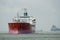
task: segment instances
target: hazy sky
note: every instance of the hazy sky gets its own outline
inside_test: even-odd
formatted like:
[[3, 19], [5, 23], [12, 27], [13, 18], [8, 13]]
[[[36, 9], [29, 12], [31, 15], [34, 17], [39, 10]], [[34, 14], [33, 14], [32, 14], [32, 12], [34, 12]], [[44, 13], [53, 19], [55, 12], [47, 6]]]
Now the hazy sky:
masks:
[[21, 15], [23, 15], [23, 10], [22, 9], [26, 7], [28, 10], [29, 15], [31, 15], [37, 18], [35, 19], [37, 20], [36, 23], [36, 30], [43, 30], [44, 32], [48, 31], [49, 33], [52, 26], [52, 25], [56, 25], [59, 29], [60, 27], [60, 0], [0, 0], [0, 33], [3, 32], [8, 32], [8, 23], [11, 22], [12, 19], [15, 15], [16, 17], [17, 12]]

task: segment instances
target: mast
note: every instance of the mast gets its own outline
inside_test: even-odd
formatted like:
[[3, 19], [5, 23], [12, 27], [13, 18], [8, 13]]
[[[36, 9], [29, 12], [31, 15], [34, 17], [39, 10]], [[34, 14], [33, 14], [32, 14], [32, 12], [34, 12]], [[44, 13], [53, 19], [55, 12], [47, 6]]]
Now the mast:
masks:
[[24, 17], [27, 17], [28, 16], [27, 9], [28, 8], [24, 8]]
[[17, 22], [20, 22], [19, 15], [19, 13], [17, 13]]

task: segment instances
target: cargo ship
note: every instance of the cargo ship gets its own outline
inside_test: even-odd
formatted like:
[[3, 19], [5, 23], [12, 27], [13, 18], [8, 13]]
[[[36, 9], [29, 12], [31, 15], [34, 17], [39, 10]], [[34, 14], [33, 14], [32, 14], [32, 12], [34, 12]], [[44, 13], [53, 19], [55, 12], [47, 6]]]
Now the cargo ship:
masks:
[[24, 8], [24, 14], [23, 12], [24, 15], [23, 16], [19, 16], [19, 13], [17, 13], [17, 16], [13, 18], [12, 17], [12, 22], [8, 23], [9, 29], [9, 33], [14, 34], [26, 34], [35, 33], [36, 20], [36, 18], [32, 16], [29, 16], [27, 12], [27, 8]]

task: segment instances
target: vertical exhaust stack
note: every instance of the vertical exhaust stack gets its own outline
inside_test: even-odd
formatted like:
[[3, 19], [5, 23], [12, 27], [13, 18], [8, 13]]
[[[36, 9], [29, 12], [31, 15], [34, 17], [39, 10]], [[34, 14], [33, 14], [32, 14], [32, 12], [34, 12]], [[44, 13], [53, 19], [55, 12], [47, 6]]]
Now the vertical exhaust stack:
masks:
[[32, 16], [28, 16], [27, 10], [28, 9], [24, 8], [24, 16], [19, 16], [18, 12], [17, 15], [18, 16], [13, 18], [13, 22], [9, 23], [8, 22], [9, 28], [9, 33], [14, 34], [24, 34], [35, 33], [35, 31], [36, 19]]

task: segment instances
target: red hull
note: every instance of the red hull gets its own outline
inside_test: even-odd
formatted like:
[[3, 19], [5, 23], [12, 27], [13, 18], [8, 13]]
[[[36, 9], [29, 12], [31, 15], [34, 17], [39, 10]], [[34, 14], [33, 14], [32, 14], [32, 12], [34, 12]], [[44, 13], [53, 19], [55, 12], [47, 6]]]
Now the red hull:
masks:
[[28, 33], [32, 33], [31, 27], [29, 23], [8, 23], [9, 27], [9, 32], [15, 34], [19, 34]]

